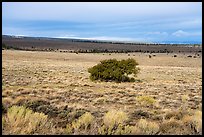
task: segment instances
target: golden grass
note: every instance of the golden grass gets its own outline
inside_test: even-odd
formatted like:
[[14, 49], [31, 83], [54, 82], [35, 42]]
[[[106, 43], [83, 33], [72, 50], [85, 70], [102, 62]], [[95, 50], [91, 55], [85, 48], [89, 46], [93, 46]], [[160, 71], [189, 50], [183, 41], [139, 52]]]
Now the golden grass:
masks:
[[114, 135], [130, 135], [132, 133], [133, 127], [134, 126], [128, 126], [130, 125], [124, 126], [120, 124], [119, 125], [115, 131]]
[[145, 106], [154, 106], [156, 102], [157, 101], [153, 98], [149, 96], [140, 96], [136, 97], [136, 100], [140, 105]]
[[82, 126], [84, 126], [85, 131], [88, 127], [90, 125], [93, 123], [94, 117], [90, 114], [92, 113], [87, 112], [81, 116], [78, 120], [73, 122], [72, 125], [74, 129], [78, 129]]
[[159, 130], [159, 126], [156, 122], [152, 122], [148, 121], [145, 119], [140, 119], [137, 124], [137, 126], [140, 130], [142, 133], [142, 134], [147, 135], [152, 135], [156, 134]]
[[195, 128], [197, 132], [202, 134], [202, 112], [200, 111], [195, 111], [195, 113], [193, 117], [193, 122], [195, 126]]
[[98, 129], [99, 134], [105, 135], [109, 134], [107, 135], [116, 134], [122, 134], [129, 133], [130, 131], [130, 130], [128, 126], [126, 127], [125, 125], [125, 129], [123, 129], [126, 121], [128, 120], [128, 117], [126, 113], [122, 111], [118, 110], [111, 110], [106, 113], [105, 114], [103, 118], [103, 125], [100, 127]]
[[[148, 118], [147, 123], [153, 120], [156, 124], [169, 121], [171, 118], [175, 118], [180, 125], [184, 125], [182, 121], [183, 115], [181, 117], [171, 116], [170, 112], [166, 112], [163, 110], [176, 111], [181, 106], [186, 109], [182, 109], [179, 111], [192, 110], [192, 112], [198, 109], [202, 111], [201, 107], [202, 105], [202, 58], [187, 58], [186, 55], [178, 54], [177, 58], [172, 57], [173, 54], [156, 54], [156, 57], [149, 59], [148, 54], [134, 53], [130, 53], [130, 57], [126, 54], [91, 54], [76, 54], [68, 53], [46, 52], [39, 52], [3, 50], [2, 53], [2, 81], [3, 85], [2, 94], [2, 103], [8, 107], [24, 100], [32, 101], [37, 99], [40, 100], [45, 100], [51, 103], [53, 107], [57, 107], [61, 111], [63, 105], [77, 109], [83, 108], [92, 114], [96, 114], [95, 119], [101, 121], [95, 131], [86, 132], [87, 134], [91, 133], [100, 134], [108, 134], [107, 126], [109, 122], [107, 119], [105, 123], [103, 121], [107, 111], [112, 110], [118, 110], [119, 108], [125, 112], [124, 118], [119, 117], [117, 118], [126, 119], [127, 116], [129, 120], [122, 120], [119, 122], [114, 120], [117, 126], [110, 130], [109, 134], [143, 134], [140, 128], [136, 126], [138, 121], [143, 116], [139, 115], [131, 115], [137, 110], [148, 112], [155, 111]], [[101, 60], [115, 58], [119, 60], [132, 57], [139, 63], [141, 70], [137, 77], [137, 81], [132, 83], [96, 82], [92, 82], [89, 78], [88, 68], [98, 64]], [[201, 124], [202, 119], [199, 115], [200, 112], [196, 112], [199, 114], [195, 114], [196, 120], [191, 117], [191, 123], [195, 126], [196, 133], [200, 134]], [[153, 117], [158, 116], [165, 117], [169, 113], [169, 119], [153, 119]], [[68, 129], [68, 133], [73, 134], [73, 129]], [[113, 114], [106, 117], [114, 117], [115, 111]], [[10, 132], [3, 130], [4, 135]], [[62, 119], [52, 118], [57, 121]], [[177, 134], [183, 134], [180, 130]], [[134, 98], [139, 96], [138, 100]], [[189, 117], [194, 115], [193, 112]], [[165, 132], [160, 133], [165, 135]], [[125, 125], [131, 123], [131, 125]], [[101, 132], [98, 132], [99, 128]], [[83, 133], [85, 135], [85, 129]], [[191, 134], [195, 134], [193, 131]], [[170, 123], [175, 123], [171, 121]]]
[[110, 127], [118, 126], [120, 124], [124, 124], [128, 119], [128, 117], [126, 113], [122, 111], [112, 110], [108, 111], [104, 116], [103, 123], [104, 121], [105, 126]]
[[84, 114], [76, 120], [71, 123], [68, 123], [66, 126], [65, 133], [68, 134], [79, 134], [83, 132], [84, 131], [86, 133], [88, 129], [88, 126], [90, 131], [90, 127], [93, 123], [94, 124], [95, 121], [93, 120], [95, 119], [93, 115], [91, 113], [87, 112]]
[[32, 134], [41, 130], [47, 130], [42, 128], [48, 128], [49, 123], [47, 117], [47, 115], [45, 115], [42, 113], [34, 113], [33, 111], [26, 108], [22, 106], [11, 106], [13, 107], [9, 108], [7, 113], [5, 117], [4, 116], [5, 129], [9, 130], [9, 134]]

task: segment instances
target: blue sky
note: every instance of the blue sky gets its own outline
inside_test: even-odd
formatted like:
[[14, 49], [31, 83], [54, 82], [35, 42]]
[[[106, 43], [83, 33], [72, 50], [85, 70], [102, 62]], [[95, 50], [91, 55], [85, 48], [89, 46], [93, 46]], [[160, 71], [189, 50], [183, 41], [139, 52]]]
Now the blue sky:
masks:
[[95, 39], [104, 40], [136, 41], [141, 42], [152, 42], [169, 43], [173, 42], [175, 43], [190, 42], [202, 43], [202, 2], [143, 2], [145, 3], [139, 2], [98, 2], [56, 2], [52, 3], [44, 2], [2, 2], [2, 33], [5, 35], [18, 35], [25, 36], [46, 37], [69, 38]]

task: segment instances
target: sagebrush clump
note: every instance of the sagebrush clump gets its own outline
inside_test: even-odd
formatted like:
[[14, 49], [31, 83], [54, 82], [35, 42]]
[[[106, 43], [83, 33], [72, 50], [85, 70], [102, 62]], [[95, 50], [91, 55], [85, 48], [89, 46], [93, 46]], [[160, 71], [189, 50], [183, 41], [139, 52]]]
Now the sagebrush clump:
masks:
[[136, 97], [136, 100], [140, 105], [145, 106], [154, 106], [156, 102], [156, 101], [153, 97], [149, 96], [140, 96]]
[[44, 134], [44, 133], [52, 128], [52, 126], [48, 120], [47, 115], [45, 115], [42, 113], [33, 112], [33, 111], [22, 106], [13, 106], [9, 108], [7, 113], [3, 119], [4, 123], [2, 126], [7, 125], [4, 127], [9, 133], [7, 134], [33, 134], [37, 133]]
[[89, 112], [87, 112], [84, 114], [76, 120], [75, 119], [72, 123], [68, 123], [66, 127], [66, 134], [84, 134], [85, 132], [85, 135], [88, 131], [89, 129], [90, 131], [91, 125], [95, 124], [94, 123], [94, 121], [95, 117]]
[[138, 129], [139, 128], [143, 135], [153, 135], [157, 133], [158, 133], [159, 129], [159, 125], [155, 122], [151, 122], [146, 120], [147, 119], [140, 119], [137, 124]]
[[[133, 82], [135, 81], [134, 77], [136, 77], [136, 73], [137, 75], [140, 69], [137, 67], [135, 67], [139, 64], [133, 59], [132, 59], [128, 58], [130, 59], [118, 61], [115, 59], [104, 60], [100, 62], [101, 63], [93, 67], [88, 69], [88, 72], [91, 73], [90, 79], [94, 81], [95, 80], [108, 81], [125, 82]], [[129, 75], [130, 75], [132, 74], [135, 76], [130, 78]]]
[[[99, 134], [109, 134], [107, 135], [114, 134], [116, 132], [118, 132], [115, 134], [122, 134], [122, 132], [123, 132], [129, 132], [124, 130], [124, 131], [122, 129], [122, 128], [125, 124], [125, 123], [128, 119], [128, 117], [126, 113], [122, 111], [112, 110], [109, 111], [104, 115], [103, 120], [104, 125], [99, 129]], [[118, 128], [120, 129], [121, 126], [121, 130], [115, 131], [115, 129], [119, 129]]]

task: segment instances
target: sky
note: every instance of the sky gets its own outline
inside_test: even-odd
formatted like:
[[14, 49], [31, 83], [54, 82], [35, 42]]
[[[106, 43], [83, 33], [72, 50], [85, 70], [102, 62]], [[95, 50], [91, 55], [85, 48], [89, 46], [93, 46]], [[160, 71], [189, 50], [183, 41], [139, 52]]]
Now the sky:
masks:
[[2, 2], [2, 34], [6, 35], [29, 36], [36, 37], [72, 38], [106, 40], [127, 41], [142, 42], [165, 43], [202, 43], [202, 2]]

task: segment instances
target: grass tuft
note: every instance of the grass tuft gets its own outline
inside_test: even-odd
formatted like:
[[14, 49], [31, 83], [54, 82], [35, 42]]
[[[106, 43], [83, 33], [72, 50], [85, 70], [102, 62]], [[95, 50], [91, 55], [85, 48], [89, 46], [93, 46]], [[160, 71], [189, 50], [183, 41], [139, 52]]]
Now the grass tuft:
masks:
[[156, 122], [152, 122], [148, 121], [145, 119], [140, 119], [137, 124], [137, 126], [140, 130], [142, 133], [142, 134], [147, 135], [152, 135], [156, 134], [159, 130], [159, 126]]

